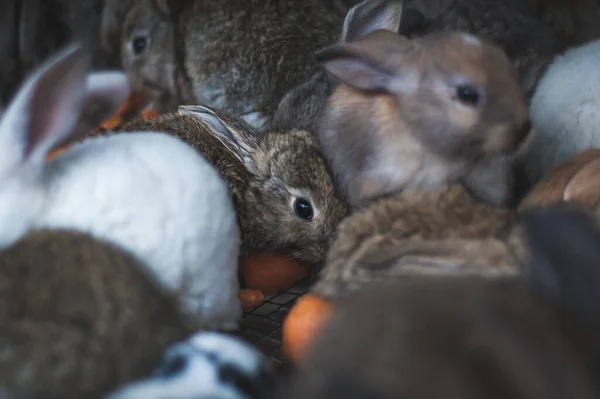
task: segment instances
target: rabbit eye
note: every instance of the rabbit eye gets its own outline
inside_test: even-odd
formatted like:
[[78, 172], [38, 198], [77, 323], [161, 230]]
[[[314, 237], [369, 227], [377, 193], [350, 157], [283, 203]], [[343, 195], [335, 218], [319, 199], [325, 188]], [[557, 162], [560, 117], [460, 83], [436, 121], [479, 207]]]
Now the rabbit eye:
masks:
[[309, 221], [313, 219], [314, 213], [313, 207], [309, 201], [303, 198], [298, 198], [294, 201], [293, 205], [295, 214], [300, 218]]
[[148, 44], [148, 39], [145, 37], [135, 37], [132, 42], [132, 46], [133, 52], [137, 55], [141, 54], [146, 48]]
[[478, 104], [480, 97], [479, 93], [474, 87], [466, 85], [458, 86], [456, 90], [456, 95], [459, 101], [464, 104], [472, 106]]

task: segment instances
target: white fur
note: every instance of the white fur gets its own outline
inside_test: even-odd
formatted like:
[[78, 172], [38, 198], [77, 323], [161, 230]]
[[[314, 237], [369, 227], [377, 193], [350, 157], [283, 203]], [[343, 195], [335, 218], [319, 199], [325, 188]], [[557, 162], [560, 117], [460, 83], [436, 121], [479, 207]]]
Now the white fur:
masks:
[[531, 102], [530, 113], [534, 130], [529, 147], [523, 158], [529, 178], [535, 181], [543, 177], [554, 167], [568, 158], [589, 148], [600, 146], [600, 39], [569, 50], [565, 53], [556, 57], [540, 81]]
[[160, 366], [155, 375], [147, 379], [130, 384], [110, 395], [106, 399], [197, 399], [201, 398], [222, 399], [248, 399], [248, 396], [228, 381], [223, 381], [219, 376], [219, 368], [224, 365], [233, 366], [250, 378], [256, 378], [260, 368], [266, 368], [265, 360], [259, 352], [247, 344], [235, 338], [215, 333], [198, 333], [187, 341], [173, 346], [166, 351], [165, 361], [174, 356], [183, 356], [186, 364], [178, 374], [166, 376], [162, 375]]
[[[148, 271], [165, 290], [178, 296], [183, 311], [198, 317], [207, 326], [233, 328], [241, 312], [238, 297], [237, 267], [240, 235], [233, 203], [227, 186], [213, 166], [179, 138], [163, 133], [133, 133], [87, 139], [49, 162], [44, 162], [46, 154], [62, 135], [66, 137], [81, 111], [77, 106], [82, 100], [79, 91], [85, 92], [86, 75], [78, 72], [86, 67], [85, 63], [64, 66], [68, 60], [76, 59], [77, 53], [72, 49], [47, 64], [27, 83], [0, 123], [0, 247], [7, 247], [32, 228], [67, 228], [89, 233], [96, 237], [118, 245], [136, 256], [148, 267]], [[61, 112], [67, 112], [39, 142], [29, 156], [23, 152], [31, 134], [27, 127], [38, 112], [54, 113], [57, 109]], [[65, 104], [48, 104], [40, 110], [33, 100], [36, 96], [49, 96], [44, 90], [57, 90], [56, 102]], [[101, 97], [117, 106], [124, 92], [122, 87], [115, 91], [107, 90]], [[36, 84], [60, 69], [65, 68], [63, 82]], [[79, 78], [81, 85], [70, 82]], [[119, 84], [112, 77], [109, 84]], [[96, 78], [95, 85], [103, 87]]]

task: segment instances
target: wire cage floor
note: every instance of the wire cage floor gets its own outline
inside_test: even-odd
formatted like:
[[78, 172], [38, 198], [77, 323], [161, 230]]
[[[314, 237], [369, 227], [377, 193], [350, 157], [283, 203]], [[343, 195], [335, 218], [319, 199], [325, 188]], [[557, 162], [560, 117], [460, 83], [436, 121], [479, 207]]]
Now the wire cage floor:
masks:
[[255, 346], [268, 358], [273, 362], [275, 368], [283, 372], [291, 367], [282, 351], [282, 325], [285, 318], [290, 310], [294, 305], [298, 298], [307, 293], [311, 285], [312, 277], [308, 277], [289, 288], [272, 295], [265, 295], [265, 301], [259, 306], [244, 313], [240, 322], [240, 330], [237, 335], [246, 341]]

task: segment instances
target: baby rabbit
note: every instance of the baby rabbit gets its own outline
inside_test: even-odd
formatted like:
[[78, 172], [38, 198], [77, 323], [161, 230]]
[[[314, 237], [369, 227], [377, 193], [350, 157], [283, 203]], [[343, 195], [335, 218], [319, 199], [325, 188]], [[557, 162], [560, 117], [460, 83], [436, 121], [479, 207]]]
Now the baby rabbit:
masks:
[[149, 378], [129, 384], [104, 399], [188, 399], [192, 398], [229, 399], [265, 399], [270, 392], [275, 380], [274, 370], [263, 355], [255, 348], [237, 338], [223, 334], [208, 332], [199, 332], [184, 342], [177, 343], [168, 348], [161, 363]]
[[445, 185], [437, 189], [426, 190], [410, 188], [391, 196], [372, 202], [366, 207], [354, 212], [340, 223], [320, 275], [311, 290], [320, 296], [334, 298], [347, 295], [373, 280], [387, 280], [409, 275], [450, 276], [482, 275], [492, 278], [519, 273], [522, 261], [528, 256], [523, 250], [520, 232], [514, 227], [517, 220], [515, 212], [509, 209], [495, 206], [476, 200], [461, 185]]
[[314, 264], [322, 264], [332, 235], [338, 223], [348, 212], [347, 205], [339, 199], [333, 185], [332, 178], [321, 153], [316, 138], [307, 131], [299, 130], [259, 132], [241, 120], [219, 111], [202, 106], [181, 106], [178, 111], [150, 119], [138, 118], [117, 129], [121, 132], [141, 130], [164, 131], [179, 137], [193, 146], [217, 169], [228, 184], [235, 204], [242, 237], [242, 255], [260, 251], [275, 251], [284, 253], [299, 261]]
[[504, 204], [510, 201], [510, 156], [517, 150], [530, 130], [527, 105], [514, 68], [501, 49], [466, 33], [436, 33], [410, 40], [394, 32], [398, 25], [398, 19], [390, 17], [403, 11], [391, 3], [383, 2], [384, 6], [376, 10], [383, 17], [371, 19], [361, 30], [371, 32], [357, 40], [332, 46], [317, 52], [317, 59], [330, 74], [340, 81], [330, 97], [318, 131], [320, 142], [342, 192], [352, 207], [357, 208], [378, 197], [396, 192], [407, 187], [431, 188], [447, 182], [461, 182], [478, 197], [496, 204]]
[[[162, 290], [147, 273], [146, 267], [132, 255], [113, 245], [84, 233], [61, 229], [32, 231], [0, 252], [0, 398], [22, 399], [42, 397], [59, 399], [78, 398], [101, 398], [122, 384], [134, 381], [150, 374], [154, 365], [158, 365], [164, 349], [174, 343], [187, 338], [197, 327], [179, 313], [175, 301]], [[11, 211], [19, 213], [19, 207], [14, 207]]]
[[[152, 99], [152, 106], [160, 112], [173, 111], [180, 104], [201, 104], [221, 109], [235, 115], [239, 115], [254, 126], [261, 126], [270, 118], [282, 96], [291, 88], [310, 77], [318, 68], [311, 56], [314, 51], [334, 41], [344, 16], [339, 9], [330, 7], [321, 0], [252, 0], [248, 1], [226, 0], [217, 1], [199, 0], [180, 2], [161, 0], [136, 0], [129, 9], [119, 30], [122, 38], [120, 47], [122, 66], [131, 79], [133, 89], [144, 93]], [[104, 37], [112, 37], [115, 33], [103, 32]], [[106, 30], [118, 24], [105, 24]]]
[[[0, 202], [0, 248], [8, 247], [33, 228], [66, 228], [88, 233], [95, 237], [117, 245], [137, 257], [166, 292], [177, 295], [182, 311], [211, 327], [234, 327], [241, 312], [238, 297], [237, 264], [240, 238], [235, 212], [227, 186], [213, 166], [182, 140], [165, 133], [138, 132], [128, 135], [89, 138], [46, 162], [47, 154], [67, 138], [83, 134], [74, 130], [79, 127], [95, 126], [115, 111], [129, 93], [127, 78], [120, 72], [107, 72], [88, 75], [89, 59], [81, 46], [71, 45], [47, 61], [25, 83], [4, 114], [0, 124]], [[83, 123], [80, 116], [94, 118]]]
[[336, 302], [334, 311], [309, 350], [302, 366], [276, 397], [290, 399], [308, 398], [315, 399], [419, 398], [476, 399], [503, 398], [544, 399], [596, 398], [600, 396], [598, 359], [600, 355], [598, 342], [600, 305], [600, 231], [597, 222], [581, 211], [557, 208], [533, 211], [525, 217], [525, 225], [533, 256], [527, 276], [492, 281], [474, 277], [461, 279], [415, 277], [397, 281], [372, 283], [362, 292]]
[[529, 148], [519, 158], [531, 183], [535, 183], [548, 174], [551, 169], [569, 158], [589, 148], [600, 146], [600, 116], [598, 109], [600, 102], [600, 74], [597, 67], [600, 60], [600, 39], [577, 47], [572, 48], [555, 58], [540, 81], [531, 102], [530, 114], [534, 130]]

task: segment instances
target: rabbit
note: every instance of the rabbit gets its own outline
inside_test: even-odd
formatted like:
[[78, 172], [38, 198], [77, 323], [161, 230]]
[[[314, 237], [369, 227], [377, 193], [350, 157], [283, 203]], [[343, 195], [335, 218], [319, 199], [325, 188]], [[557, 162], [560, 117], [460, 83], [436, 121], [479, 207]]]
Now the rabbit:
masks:
[[[161, 112], [175, 111], [178, 105], [206, 105], [240, 116], [255, 127], [261, 127], [269, 120], [282, 96], [291, 88], [313, 75], [318, 67], [311, 54], [319, 48], [333, 42], [344, 15], [339, 9], [320, 0], [305, 0], [300, 3], [293, 0], [253, 0], [241, 2], [234, 0], [213, 1], [201, 0], [182, 2], [163, 0], [136, 0], [126, 12], [121, 25], [114, 21], [105, 24], [102, 36], [110, 39], [121, 32], [120, 46], [112, 46], [113, 50], [120, 49], [122, 66], [130, 78], [134, 91], [144, 93], [149, 99], [149, 106]], [[123, 15], [121, 8], [117, 13]]]
[[404, 276], [422, 275], [433, 276], [458, 276], [481, 275], [491, 278], [515, 275], [521, 272], [521, 265], [529, 256], [523, 248], [521, 233], [517, 228], [518, 218], [515, 210], [496, 206], [477, 200], [460, 185], [455, 184], [429, 190], [407, 189], [397, 194], [373, 202], [363, 209], [355, 211], [339, 224], [324, 265], [311, 289], [314, 294], [329, 298], [338, 298], [354, 293], [370, 281], [395, 279]]
[[[182, 312], [214, 328], [236, 328], [241, 309], [238, 295], [237, 265], [240, 239], [235, 210], [226, 184], [214, 167], [185, 142], [164, 132], [142, 132], [110, 137], [91, 137], [73, 145], [47, 162], [48, 153], [69, 137], [81, 137], [74, 128], [97, 125], [117, 109], [130, 91], [126, 76], [120, 72], [89, 73], [89, 56], [80, 45], [72, 44], [50, 58], [30, 76], [6, 110], [0, 123], [0, 210], [0, 249], [9, 246], [33, 228], [68, 228], [84, 232], [117, 245], [136, 256], [166, 291], [177, 296]], [[83, 124], [81, 117], [87, 115], [92, 119]]]
[[240, 119], [218, 110], [203, 106], [180, 106], [178, 111], [153, 118], [137, 118], [117, 129], [117, 133], [141, 130], [164, 131], [179, 137], [197, 149], [220, 173], [229, 186], [237, 212], [242, 240], [240, 253], [242, 257], [261, 251], [274, 251], [283, 253], [301, 262], [316, 265], [323, 264], [330, 239], [337, 225], [348, 213], [347, 204], [339, 198], [315, 137], [309, 132], [301, 130], [277, 131], [258, 131]]
[[160, 399], [164, 398], [177, 399], [202, 398], [221, 399], [263, 399], [270, 393], [275, 381], [274, 369], [264, 356], [255, 348], [237, 338], [225, 334], [210, 332], [200, 332], [183, 342], [174, 344], [165, 351], [162, 361], [151, 376], [127, 385], [108, 395], [104, 399]]
[[146, 268], [135, 256], [114, 245], [85, 233], [67, 229], [34, 229], [0, 252], [0, 397], [16, 399], [37, 398], [101, 398], [123, 384], [133, 382], [150, 374], [154, 365], [159, 364], [163, 351], [170, 345], [185, 339], [202, 327], [180, 313], [173, 297], [166, 294], [148, 273]]
[[86, 0], [82, 1], [60, 0], [3, 0], [0, 13], [0, 20], [3, 32], [0, 42], [0, 58], [2, 62], [0, 69], [0, 105], [6, 105], [16, 93], [24, 79], [49, 56], [72, 41], [79, 40], [91, 54], [91, 65], [93, 70], [118, 68], [119, 58], [106, 52], [101, 46], [99, 9], [103, 7], [103, 0]]
[[598, 344], [600, 304], [599, 292], [600, 280], [600, 230], [596, 219], [577, 209], [552, 208], [532, 211], [524, 218], [529, 244], [533, 255], [527, 275], [490, 281], [477, 276], [461, 279], [415, 277], [410, 279], [372, 283], [361, 292], [335, 302], [333, 312], [310, 347], [302, 365], [279, 390], [275, 398], [347, 399], [436, 398], [508, 398], [539, 399], [597, 398], [600, 394], [598, 361], [600, 348]]
[[[410, 40], [396, 33], [399, 20], [392, 15], [402, 16], [402, 7], [383, 1], [384, 6], [375, 10], [380, 16], [357, 25], [359, 40], [352, 40], [317, 51], [316, 58], [328, 73], [340, 81], [329, 98], [317, 132], [322, 148], [342, 193], [353, 209], [360, 208], [372, 200], [408, 187], [432, 188], [447, 182], [461, 182], [478, 197], [495, 204], [511, 204], [511, 164], [513, 155], [526, 140], [530, 127], [527, 105], [514, 68], [501, 49], [474, 36], [460, 32], [432, 34]], [[356, 7], [370, 7], [367, 0]], [[369, 33], [363, 36], [360, 31]]]
[[600, 146], [600, 135], [598, 131], [600, 120], [597, 109], [600, 102], [600, 75], [597, 71], [597, 66], [600, 61], [600, 39], [574, 48], [556, 56], [540, 81], [533, 96], [530, 107], [530, 114], [534, 131], [531, 138], [531, 144], [518, 160], [522, 164], [529, 181], [534, 184], [547, 175], [552, 168], [571, 157], [589, 148]]
[[541, 207], [565, 203], [574, 203], [593, 210], [600, 205], [600, 148], [591, 148], [568, 159], [556, 167], [532, 189], [519, 205], [519, 211], [537, 207]]

